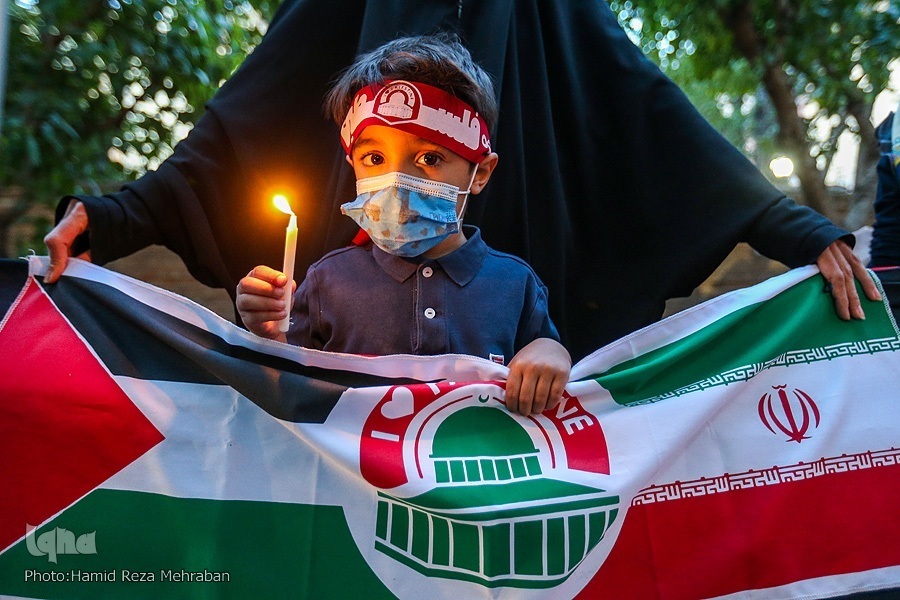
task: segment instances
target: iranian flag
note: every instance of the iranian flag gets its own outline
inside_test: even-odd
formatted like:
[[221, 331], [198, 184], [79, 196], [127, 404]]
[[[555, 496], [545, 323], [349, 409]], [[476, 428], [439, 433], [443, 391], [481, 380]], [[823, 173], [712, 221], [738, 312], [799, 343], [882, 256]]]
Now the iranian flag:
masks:
[[46, 258], [33, 259], [0, 265], [0, 450], [0, 596], [36, 598], [666, 598], [821, 598], [900, 587], [900, 337], [885, 304], [865, 301], [866, 321], [840, 322], [815, 268], [801, 269], [695, 307], [604, 347], [574, 366], [564, 401], [550, 412], [524, 419], [503, 408], [505, 367], [470, 356], [353, 357], [297, 348], [257, 338], [184, 298], [75, 259], [58, 284], [45, 285]]

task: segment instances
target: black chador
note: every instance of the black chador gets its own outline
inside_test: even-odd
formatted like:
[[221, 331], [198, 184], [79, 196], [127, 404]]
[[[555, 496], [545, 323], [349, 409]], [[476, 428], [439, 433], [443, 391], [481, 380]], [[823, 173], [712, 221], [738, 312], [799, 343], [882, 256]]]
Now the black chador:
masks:
[[273, 193], [288, 194], [299, 217], [300, 235], [296, 272], [301, 278], [307, 266], [326, 252], [351, 242], [357, 226], [337, 209], [355, 196], [353, 175], [340, 147], [337, 126], [326, 119], [320, 105], [331, 80], [360, 53], [398, 36], [448, 30], [457, 32], [479, 63], [493, 75], [500, 103], [500, 123], [492, 139], [501, 161], [486, 191], [473, 199], [466, 220], [479, 226], [491, 246], [527, 259], [550, 289], [551, 313], [574, 359], [659, 318], [667, 298], [690, 294], [739, 241], [747, 241], [760, 252], [794, 267], [810, 262], [843, 232], [815, 213], [788, 200], [698, 114], [678, 88], [632, 44], [605, 3], [597, 0], [419, 0], [415, 1], [287, 0], [279, 9], [263, 42], [208, 104], [206, 113], [163, 166], [105, 198], [84, 197], [90, 218], [92, 257], [101, 264], [152, 244], [163, 244], [179, 254], [197, 280], [227, 289], [233, 296], [237, 281], [258, 263], [280, 268], [286, 219], [270, 205]]

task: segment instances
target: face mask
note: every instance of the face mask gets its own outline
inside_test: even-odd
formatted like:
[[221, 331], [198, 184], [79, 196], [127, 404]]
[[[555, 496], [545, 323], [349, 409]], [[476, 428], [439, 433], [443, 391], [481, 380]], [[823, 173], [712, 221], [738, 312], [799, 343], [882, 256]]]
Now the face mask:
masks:
[[455, 212], [458, 195], [468, 195], [469, 191], [460, 191], [458, 187], [449, 184], [423, 179], [397, 172], [379, 176], [357, 180], [357, 199], [341, 206], [341, 210], [367, 232], [374, 243], [385, 252], [404, 257], [418, 256], [433, 248], [450, 235], [459, 231], [460, 223]]

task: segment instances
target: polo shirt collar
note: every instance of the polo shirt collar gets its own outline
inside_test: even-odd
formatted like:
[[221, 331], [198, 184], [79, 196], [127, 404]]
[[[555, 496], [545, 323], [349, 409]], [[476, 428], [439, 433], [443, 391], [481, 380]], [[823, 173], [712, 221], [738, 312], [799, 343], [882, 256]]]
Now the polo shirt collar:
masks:
[[[480, 231], [477, 227], [465, 225], [464, 230], [468, 239], [463, 246], [446, 255], [435, 260], [455, 283], [460, 286], [465, 286], [476, 276], [483, 264], [488, 252], [488, 248], [481, 237]], [[377, 263], [387, 274], [400, 283], [404, 282], [415, 273], [419, 266], [433, 260], [422, 257], [406, 258], [393, 255], [384, 251], [377, 246], [373, 244], [372, 249], [373, 255]]]
[[386, 252], [373, 243], [372, 246], [372, 252], [376, 262], [382, 270], [399, 283], [406, 281], [416, 270], [421, 262], [420, 257], [410, 258], [400, 257]]
[[479, 272], [484, 262], [489, 249], [482, 239], [479, 228], [472, 226], [463, 226], [467, 239], [464, 245], [450, 253], [436, 260], [452, 280], [461, 287], [469, 283]]

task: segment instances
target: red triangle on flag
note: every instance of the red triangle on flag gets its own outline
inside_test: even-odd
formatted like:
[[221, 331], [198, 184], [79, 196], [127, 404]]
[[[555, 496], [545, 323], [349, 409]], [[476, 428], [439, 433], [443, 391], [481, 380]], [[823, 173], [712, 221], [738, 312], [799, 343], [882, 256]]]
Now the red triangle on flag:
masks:
[[133, 403], [43, 292], [34, 279], [29, 278], [23, 292], [0, 329], [0, 480], [3, 484], [0, 494], [0, 552], [26, 535], [26, 524], [34, 526], [43, 523], [82, 497], [160, 442], [165, 438]]

